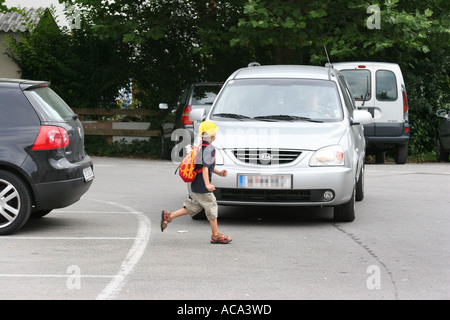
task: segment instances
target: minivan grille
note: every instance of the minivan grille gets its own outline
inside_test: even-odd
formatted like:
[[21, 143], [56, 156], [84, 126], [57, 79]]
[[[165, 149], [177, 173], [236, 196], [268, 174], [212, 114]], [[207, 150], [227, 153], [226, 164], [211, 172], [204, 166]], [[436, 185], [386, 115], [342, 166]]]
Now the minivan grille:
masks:
[[247, 148], [245, 149], [233, 149], [232, 152], [235, 157], [240, 161], [251, 164], [266, 165], [273, 165], [286, 164], [292, 162], [300, 156], [301, 151], [297, 150], [283, 149], [255, 149]]

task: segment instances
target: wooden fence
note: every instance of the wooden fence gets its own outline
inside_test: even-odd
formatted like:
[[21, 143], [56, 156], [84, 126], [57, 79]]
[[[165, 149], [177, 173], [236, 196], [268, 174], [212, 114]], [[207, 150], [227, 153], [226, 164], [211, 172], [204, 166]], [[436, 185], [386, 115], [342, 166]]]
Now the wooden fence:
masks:
[[73, 108], [72, 110], [78, 115], [81, 122], [82, 122], [85, 135], [103, 136], [107, 137], [108, 143], [112, 143], [112, 136], [139, 137], [157, 137], [161, 134], [159, 130], [148, 130], [148, 127], [143, 129], [134, 129], [114, 128], [128, 123], [133, 124], [139, 124], [139, 122], [125, 122], [114, 120], [85, 120], [85, 116], [93, 116], [97, 119], [101, 116], [111, 116], [109, 117], [118, 116], [152, 116], [157, 113], [154, 111], [143, 109], [110, 109], [110, 110], [98, 108]]

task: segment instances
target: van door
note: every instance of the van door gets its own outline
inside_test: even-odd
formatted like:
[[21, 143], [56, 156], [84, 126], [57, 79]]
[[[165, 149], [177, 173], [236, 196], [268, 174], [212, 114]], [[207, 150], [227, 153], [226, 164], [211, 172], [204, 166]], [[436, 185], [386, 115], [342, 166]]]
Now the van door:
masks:
[[[360, 109], [366, 110], [371, 113], [373, 119], [381, 113], [374, 105], [374, 93], [373, 84], [374, 80], [373, 71], [373, 67], [365, 65], [352, 64], [345, 64], [345, 66], [339, 71], [344, 75], [347, 82], [351, 89], [357, 108]], [[375, 120], [373, 123], [364, 125], [364, 131], [366, 136], [375, 136]]]
[[375, 82], [375, 98], [376, 112], [375, 117], [376, 123], [375, 136], [400, 136], [403, 132], [403, 126], [398, 124], [403, 123], [403, 106], [402, 108], [400, 81], [394, 71], [381, 68], [374, 71]]

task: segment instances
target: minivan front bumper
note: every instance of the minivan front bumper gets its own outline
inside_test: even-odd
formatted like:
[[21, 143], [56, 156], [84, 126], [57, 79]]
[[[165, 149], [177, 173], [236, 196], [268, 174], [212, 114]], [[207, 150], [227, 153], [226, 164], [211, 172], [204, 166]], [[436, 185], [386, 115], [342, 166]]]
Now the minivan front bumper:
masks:
[[[227, 177], [214, 177], [212, 183], [216, 189], [214, 192], [219, 205], [259, 205], [263, 206], [267, 205], [288, 206], [334, 206], [346, 203], [350, 201], [355, 183], [354, 174], [351, 168], [345, 167], [299, 167], [291, 166], [275, 170], [268, 168], [260, 169], [248, 167], [237, 167], [223, 166], [227, 171]], [[292, 187], [288, 189], [277, 189], [263, 188], [255, 189], [238, 187], [238, 174], [255, 175], [261, 174], [268, 175], [292, 175]], [[331, 191], [333, 195], [332, 199], [326, 199], [325, 194]], [[219, 170], [222, 170], [220, 165], [215, 167]]]

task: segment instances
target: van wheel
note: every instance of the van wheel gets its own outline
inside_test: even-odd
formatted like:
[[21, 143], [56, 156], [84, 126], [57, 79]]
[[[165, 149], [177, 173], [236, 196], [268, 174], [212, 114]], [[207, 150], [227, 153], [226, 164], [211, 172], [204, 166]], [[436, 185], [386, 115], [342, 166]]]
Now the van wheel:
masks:
[[380, 150], [377, 150], [376, 153], [376, 157], [375, 162], [378, 164], [383, 164], [385, 161], [385, 152]]
[[356, 188], [354, 188], [350, 201], [344, 204], [334, 207], [334, 221], [337, 222], [350, 222], [354, 221], [355, 217], [355, 202]]
[[444, 151], [444, 149], [442, 145], [438, 136], [436, 138], [436, 157], [438, 162], [441, 161], [448, 162], [449, 160], [449, 155], [450, 153]]
[[407, 160], [408, 156], [408, 144], [404, 144], [406, 145], [401, 145], [397, 147], [397, 150], [395, 158], [395, 163], [398, 164], [405, 164]]
[[0, 235], [12, 234], [23, 226], [29, 220], [32, 205], [30, 192], [22, 180], [15, 175], [7, 171], [0, 170]]

